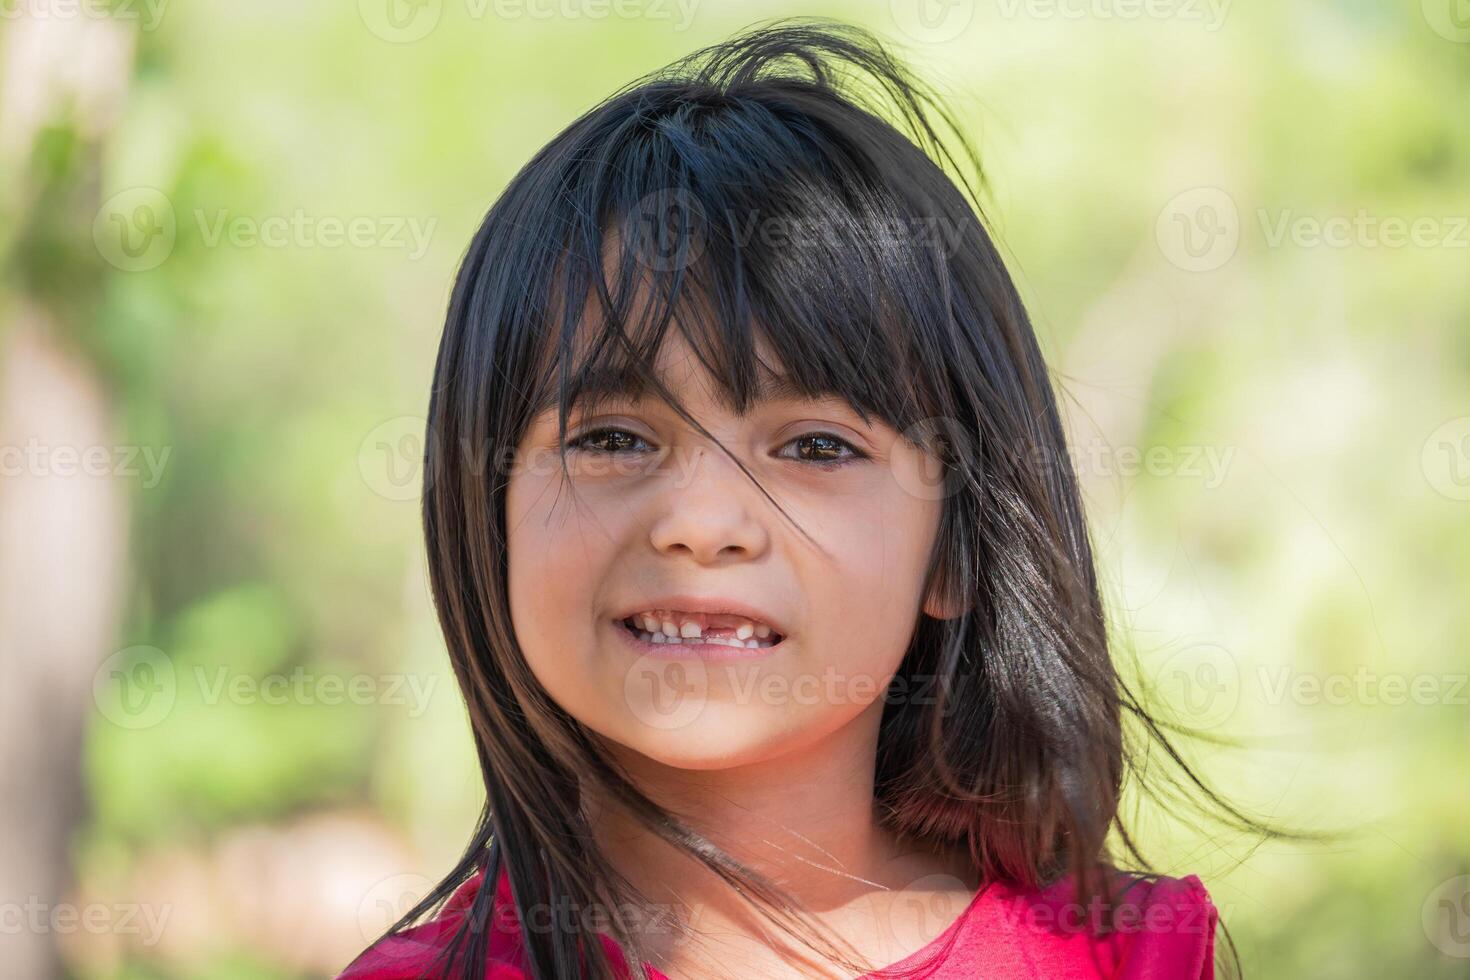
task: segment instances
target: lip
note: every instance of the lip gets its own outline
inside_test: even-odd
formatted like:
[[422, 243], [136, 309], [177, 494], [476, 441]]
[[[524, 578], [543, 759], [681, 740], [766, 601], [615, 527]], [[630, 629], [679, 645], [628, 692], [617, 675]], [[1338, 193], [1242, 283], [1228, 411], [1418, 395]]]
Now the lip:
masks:
[[625, 619], [637, 613], [651, 610], [668, 609], [686, 612], [719, 615], [734, 615], [765, 624], [786, 639], [791, 635], [784, 625], [767, 612], [755, 606], [722, 597], [700, 597], [688, 595], [671, 595], [640, 600], [640, 604], [627, 606], [615, 614], [615, 620]]

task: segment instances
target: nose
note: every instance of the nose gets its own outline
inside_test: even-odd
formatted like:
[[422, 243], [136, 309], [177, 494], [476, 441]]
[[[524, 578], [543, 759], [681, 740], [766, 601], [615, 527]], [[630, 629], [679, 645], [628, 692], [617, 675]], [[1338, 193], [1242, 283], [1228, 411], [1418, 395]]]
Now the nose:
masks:
[[731, 561], [750, 560], [764, 553], [769, 546], [769, 530], [752, 512], [747, 503], [751, 494], [759, 495], [759, 491], [733, 461], [720, 452], [697, 447], [687, 474], [678, 475], [656, 503], [661, 512], [650, 529], [650, 540], [655, 549], [664, 555], [688, 557], [701, 564], [713, 565]]

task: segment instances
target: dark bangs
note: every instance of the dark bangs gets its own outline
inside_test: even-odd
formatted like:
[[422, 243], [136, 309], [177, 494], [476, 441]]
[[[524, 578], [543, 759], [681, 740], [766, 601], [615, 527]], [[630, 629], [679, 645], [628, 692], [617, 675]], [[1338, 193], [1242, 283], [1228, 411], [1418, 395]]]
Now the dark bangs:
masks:
[[[703, 433], [655, 375], [653, 363], [669, 330], [678, 330], [709, 374], [726, 406], [741, 415], [764, 395], [839, 396], [861, 416], [910, 433], [922, 419], [959, 413], [946, 391], [946, 346], [931, 339], [952, 333], [952, 260], [985, 241], [977, 219], [953, 184], [917, 144], [877, 115], [836, 98], [820, 62], [782, 65], [766, 50], [760, 76], [748, 75], [737, 44], [695, 54], [607, 100], [568, 129], [521, 173], [499, 204], [516, 218], [486, 225], [504, 229], [497, 262], [526, 286], [520, 295], [544, 300], [501, 321], [517, 355], [506, 366], [507, 377], [528, 379], [525, 421], [555, 406], [563, 429], [573, 404], [593, 409], [610, 394], [657, 394]], [[896, 120], [923, 141], [935, 138], [921, 114]], [[841, 35], [821, 34], [824, 44], [841, 44]], [[526, 236], [522, 221], [544, 231]]]

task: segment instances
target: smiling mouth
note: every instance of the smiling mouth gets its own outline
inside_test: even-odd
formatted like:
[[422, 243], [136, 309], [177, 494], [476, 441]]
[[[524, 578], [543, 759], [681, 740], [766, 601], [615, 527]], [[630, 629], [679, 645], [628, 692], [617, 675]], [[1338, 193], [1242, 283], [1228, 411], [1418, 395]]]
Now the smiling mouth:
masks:
[[765, 649], [779, 645], [785, 637], [764, 624], [733, 617], [704, 617], [704, 621], [688, 620], [681, 622], [636, 614], [617, 621], [622, 628], [643, 642], [657, 645], [684, 646], [714, 645], [742, 649]]

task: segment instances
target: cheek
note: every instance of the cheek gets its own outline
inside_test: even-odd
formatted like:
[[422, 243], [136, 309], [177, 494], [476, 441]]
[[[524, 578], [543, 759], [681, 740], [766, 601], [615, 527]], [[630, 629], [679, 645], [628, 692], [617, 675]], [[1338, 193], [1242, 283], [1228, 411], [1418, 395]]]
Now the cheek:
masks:
[[906, 651], [923, 601], [923, 579], [939, 522], [940, 502], [913, 497], [889, 479], [870, 495], [849, 499], [852, 506], [829, 516], [829, 526], [843, 530], [824, 543], [833, 559], [823, 574], [808, 576], [813, 608], [825, 609], [826, 635], [821, 638], [822, 659], [836, 668], [882, 679], [896, 671]]
[[616, 523], [627, 509], [609, 505], [596, 488], [578, 487], [575, 501], [558, 469], [549, 474], [521, 471], [512, 476], [507, 487], [506, 512], [508, 584], [513, 630], [528, 667], [551, 699], [577, 719], [598, 730], [604, 727], [610, 710], [605, 691], [613, 688], [604, 673], [608, 665], [598, 661], [598, 611], [617, 546], [629, 529]]
[[591, 624], [586, 611], [595, 567], [584, 542], [597, 540], [593, 536], [581, 534], [575, 507], [567, 507], [568, 491], [553, 477], [519, 474], [513, 476], [507, 489], [506, 517], [510, 606], [515, 634], [530, 666], [539, 677], [546, 672], [548, 657], [556, 650], [559, 657], [574, 648], [572, 641]]

